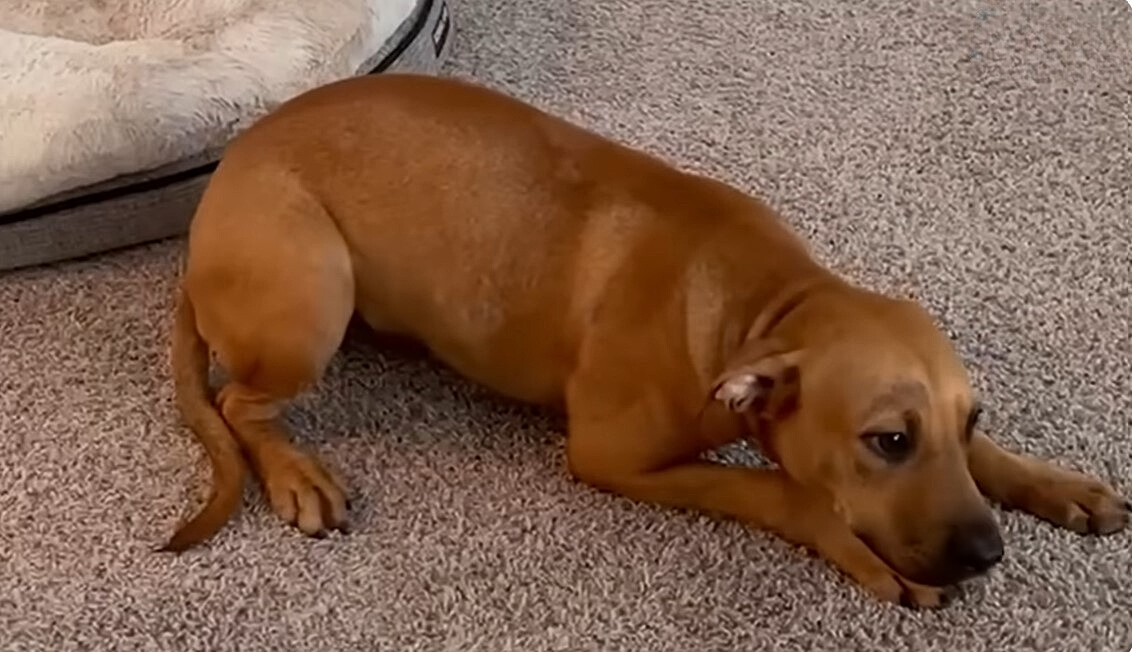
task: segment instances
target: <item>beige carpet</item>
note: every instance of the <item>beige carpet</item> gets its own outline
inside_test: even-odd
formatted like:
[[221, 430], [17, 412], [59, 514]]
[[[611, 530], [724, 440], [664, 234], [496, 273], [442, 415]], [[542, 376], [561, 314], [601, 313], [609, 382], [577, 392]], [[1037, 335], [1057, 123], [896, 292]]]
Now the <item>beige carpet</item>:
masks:
[[[353, 534], [307, 541], [278, 524], [252, 490], [246, 511], [208, 547], [178, 558], [151, 553], [203, 494], [208, 476], [202, 453], [172, 410], [165, 341], [179, 242], [0, 276], [0, 649], [9, 650], [919, 650], [1085, 650], [1125, 652], [1132, 646], [1132, 535], [1085, 539], [1015, 514], [1002, 515], [1009, 549], [1004, 564], [947, 610], [921, 614], [875, 603], [822, 563], [738, 525], [634, 505], [575, 485], [563, 471], [559, 423], [492, 397], [412, 354], [387, 355], [362, 337], [353, 337], [322, 387], [291, 415], [299, 436], [343, 472], [356, 496]], [[880, 288], [914, 288], [956, 336], [987, 398], [989, 426], [1012, 445], [1100, 474], [1132, 495], [1132, 9], [1122, 0], [1023, 2], [808, 2], [637, 0], [466, 0], [454, 6], [459, 20], [451, 72], [480, 79], [630, 142], [763, 194], [809, 237], [829, 264]]]

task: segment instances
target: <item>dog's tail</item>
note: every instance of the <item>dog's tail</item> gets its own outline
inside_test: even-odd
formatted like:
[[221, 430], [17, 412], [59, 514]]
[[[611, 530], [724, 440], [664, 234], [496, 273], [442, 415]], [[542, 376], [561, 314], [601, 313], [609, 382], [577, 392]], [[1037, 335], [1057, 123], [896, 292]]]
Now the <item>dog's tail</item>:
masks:
[[205, 541], [222, 528], [238, 508], [242, 499], [246, 469], [239, 445], [232, 432], [213, 402], [208, 380], [210, 361], [209, 349], [197, 330], [194, 308], [187, 293], [182, 287], [178, 293], [172, 337], [171, 355], [176, 401], [180, 413], [205, 449], [211, 461], [213, 473], [213, 483], [208, 501], [198, 513], [180, 527], [160, 551], [180, 552]]

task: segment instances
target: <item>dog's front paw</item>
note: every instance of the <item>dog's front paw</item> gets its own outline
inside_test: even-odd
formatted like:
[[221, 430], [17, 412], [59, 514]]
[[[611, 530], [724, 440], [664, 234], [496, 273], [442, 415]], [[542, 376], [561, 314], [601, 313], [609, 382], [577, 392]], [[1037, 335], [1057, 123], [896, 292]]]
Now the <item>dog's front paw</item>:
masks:
[[904, 577], [873, 552], [863, 541], [848, 532], [847, 528], [842, 532], [838, 527], [820, 539], [817, 547], [825, 557], [836, 564], [862, 587], [881, 601], [914, 608], [937, 608], [945, 606], [953, 596], [954, 590], [950, 587], [935, 587], [914, 582]]
[[260, 457], [258, 471], [273, 510], [284, 521], [297, 527], [307, 535], [320, 536], [332, 529], [344, 530], [347, 510], [345, 493], [340, 482], [314, 457], [288, 445]]
[[[806, 537], [812, 542], [812, 548], [846, 574], [862, 588], [882, 601], [915, 608], [938, 608], [946, 605], [953, 596], [954, 588], [929, 586], [912, 581], [900, 574], [874, 551], [867, 543], [852, 532], [848, 525], [833, 513], [820, 510], [817, 514], [825, 514], [825, 519], [810, 521], [819, 523], [819, 527]], [[804, 537], [795, 535], [799, 540]]]
[[1062, 469], [1044, 463], [1036, 471], [1023, 496], [1019, 500], [1022, 508], [1045, 520], [1082, 534], [1111, 534], [1124, 529], [1129, 523], [1132, 504], [1122, 498], [1107, 484], [1083, 474]]
[[865, 578], [859, 578], [863, 587], [882, 601], [888, 602], [911, 608], [932, 609], [946, 606], [954, 596], [956, 590], [952, 587], [936, 587], [915, 583], [893, 572], [889, 572]]

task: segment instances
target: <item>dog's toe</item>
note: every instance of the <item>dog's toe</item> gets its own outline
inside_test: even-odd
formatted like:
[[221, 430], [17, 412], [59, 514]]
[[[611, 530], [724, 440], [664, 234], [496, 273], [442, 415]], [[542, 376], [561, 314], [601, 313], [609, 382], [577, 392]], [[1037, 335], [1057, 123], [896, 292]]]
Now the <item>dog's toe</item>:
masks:
[[1056, 524], [1078, 533], [1107, 535], [1117, 532], [1127, 527], [1129, 520], [1128, 502], [1106, 484], [1082, 474], [1058, 470], [1047, 474], [1042, 483], [1036, 483], [1028, 505], [1030, 511]]
[[924, 609], [938, 608], [946, 605], [951, 598], [953, 593], [952, 589], [944, 587], [934, 587], [916, 583], [892, 573], [881, 575], [867, 579], [862, 578], [863, 586], [879, 599], [909, 608]]
[[1054, 520], [1061, 524], [1065, 528], [1081, 534], [1086, 534], [1090, 532], [1090, 514], [1079, 505], [1074, 502], [1066, 502], [1059, 506], [1061, 513], [1059, 517]]
[[292, 449], [287, 455], [273, 458], [271, 464], [262, 467], [263, 482], [273, 510], [283, 521], [295, 526], [305, 534], [313, 536], [324, 535], [329, 529], [343, 529], [347, 516], [346, 497], [339, 481], [314, 458]]
[[1105, 506], [1092, 513], [1089, 520], [1090, 530], [1095, 533], [1103, 535], [1112, 534], [1123, 530], [1129, 524], [1129, 511], [1121, 506], [1115, 509]]
[[903, 592], [901, 598], [901, 604], [907, 607], [926, 609], [940, 608], [947, 605], [954, 595], [954, 590], [949, 587], [934, 587], [915, 583], [905, 579], [900, 582], [903, 586]]
[[944, 587], [941, 594], [941, 602], [940, 606], [947, 606], [958, 599], [962, 593], [961, 588], [957, 585]]
[[1106, 485], [1094, 481], [1089, 484], [1088, 491], [1076, 497], [1076, 502], [1088, 516], [1086, 532], [1096, 534], [1105, 535], [1112, 534], [1124, 529], [1129, 523], [1129, 512], [1125, 505], [1125, 501]]
[[319, 491], [313, 486], [306, 486], [297, 491], [298, 512], [297, 525], [300, 531], [310, 536], [324, 535], [328, 525], [327, 520], [330, 515], [324, 513]]
[[879, 599], [885, 602], [904, 604], [906, 600], [906, 591], [900, 582], [892, 574], [886, 574], [867, 579], [861, 578], [860, 580], [863, 587]]

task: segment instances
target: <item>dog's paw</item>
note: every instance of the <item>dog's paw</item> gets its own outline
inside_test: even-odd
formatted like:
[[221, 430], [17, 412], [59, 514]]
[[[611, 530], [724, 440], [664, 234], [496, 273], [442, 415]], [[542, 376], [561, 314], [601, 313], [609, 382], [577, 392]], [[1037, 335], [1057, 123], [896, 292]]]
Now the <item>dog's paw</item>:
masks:
[[1037, 471], [1020, 506], [1039, 517], [1081, 534], [1111, 534], [1124, 529], [1129, 523], [1132, 504], [1122, 498], [1107, 484], [1083, 474], [1062, 469], [1049, 465], [1044, 465]]
[[862, 586], [871, 593], [882, 601], [900, 605], [905, 607], [921, 609], [932, 609], [944, 607], [950, 602], [954, 595], [955, 591], [952, 587], [936, 587], [915, 583], [894, 573], [889, 573], [862, 580]]
[[941, 587], [936, 587], [916, 583], [902, 577], [898, 579], [904, 590], [900, 603], [906, 607], [930, 609], [945, 607], [954, 599], [958, 592], [958, 588], [953, 586]]
[[261, 480], [273, 510], [280, 518], [308, 535], [321, 536], [331, 529], [345, 530], [347, 510], [347, 501], [341, 482], [312, 456], [288, 446], [260, 459], [259, 469]]
[[865, 541], [852, 532], [846, 524], [831, 513], [823, 528], [814, 535], [814, 547], [825, 558], [843, 571], [863, 589], [881, 601], [914, 608], [938, 608], [946, 605], [952, 597], [952, 589], [945, 587], [934, 587], [912, 581], [903, 576], [878, 555]]

